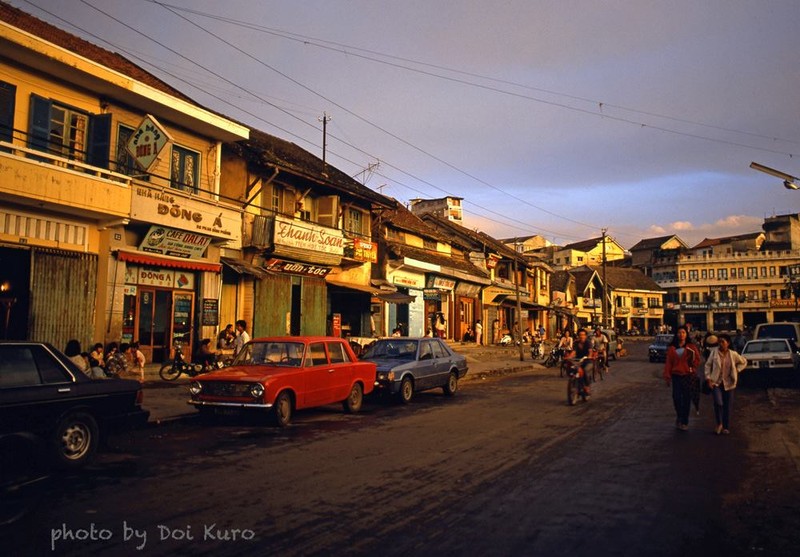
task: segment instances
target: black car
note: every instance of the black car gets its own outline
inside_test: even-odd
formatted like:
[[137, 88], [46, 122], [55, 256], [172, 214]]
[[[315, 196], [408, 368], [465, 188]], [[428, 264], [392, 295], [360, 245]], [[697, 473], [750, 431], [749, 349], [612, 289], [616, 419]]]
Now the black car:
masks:
[[669, 346], [672, 343], [674, 336], [673, 334], [660, 334], [656, 335], [653, 343], [649, 347], [649, 362], [666, 361], [666, 353]]
[[24, 466], [24, 462], [38, 462], [43, 452], [48, 461], [67, 468], [80, 467], [91, 460], [98, 446], [101, 434], [122, 427], [135, 427], [147, 422], [150, 413], [142, 409], [142, 388], [137, 380], [110, 379], [100, 380], [89, 379], [66, 356], [49, 344], [36, 342], [0, 341], [0, 455], [4, 466]]

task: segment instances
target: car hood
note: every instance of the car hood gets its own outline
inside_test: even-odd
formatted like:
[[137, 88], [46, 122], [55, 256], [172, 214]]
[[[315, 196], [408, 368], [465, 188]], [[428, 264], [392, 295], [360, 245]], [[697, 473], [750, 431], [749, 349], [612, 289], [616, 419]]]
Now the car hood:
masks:
[[378, 372], [385, 372], [394, 370], [395, 371], [412, 367], [417, 362], [406, 360], [402, 360], [395, 358], [370, 358], [362, 361], [374, 363], [376, 366]]
[[263, 382], [270, 378], [300, 370], [295, 366], [267, 365], [251, 365], [249, 366], [241, 366], [229, 367], [196, 376], [198, 381], [232, 381]]

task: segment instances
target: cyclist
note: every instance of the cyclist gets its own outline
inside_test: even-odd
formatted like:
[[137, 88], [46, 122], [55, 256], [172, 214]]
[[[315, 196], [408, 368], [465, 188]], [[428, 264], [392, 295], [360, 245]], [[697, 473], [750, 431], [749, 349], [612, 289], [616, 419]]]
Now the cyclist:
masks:
[[580, 366], [584, 372], [579, 384], [587, 396], [591, 395], [589, 385], [591, 377], [593, 363], [592, 357], [592, 341], [588, 338], [588, 334], [585, 328], [581, 328], [577, 331], [577, 335], [572, 346], [572, 351], [568, 356], [575, 361], [580, 361]]
[[592, 338], [592, 349], [595, 351], [598, 365], [603, 365], [607, 371], [609, 367], [608, 358], [608, 350], [609, 342], [608, 338], [598, 326]]

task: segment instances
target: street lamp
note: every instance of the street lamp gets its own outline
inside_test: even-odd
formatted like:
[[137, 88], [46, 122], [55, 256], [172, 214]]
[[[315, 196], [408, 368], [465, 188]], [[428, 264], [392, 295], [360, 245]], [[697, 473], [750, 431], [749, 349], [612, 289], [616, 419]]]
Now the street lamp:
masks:
[[759, 171], [782, 179], [784, 187], [791, 190], [795, 190], [800, 189], [800, 186], [797, 184], [798, 178], [780, 171], [767, 167], [755, 162], [751, 162], [750, 167], [751, 168]]

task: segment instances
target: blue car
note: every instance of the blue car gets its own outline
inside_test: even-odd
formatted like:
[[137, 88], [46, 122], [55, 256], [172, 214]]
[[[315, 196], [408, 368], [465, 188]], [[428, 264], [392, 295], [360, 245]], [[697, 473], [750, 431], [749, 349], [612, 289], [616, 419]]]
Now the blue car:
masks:
[[360, 358], [375, 363], [377, 367], [376, 386], [378, 390], [397, 396], [402, 403], [407, 404], [412, 400], [415, 392], [441, 387], [446, 395], [451, 396], [457, 392], [459, 379], [465, 376], [468, 370], [465, 356], [455, 353], [442, 339], [425, 337], [421, 338], [393, 337], [377, 340]]

